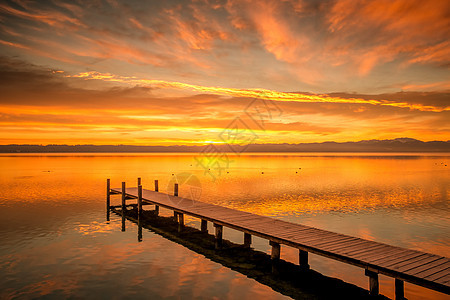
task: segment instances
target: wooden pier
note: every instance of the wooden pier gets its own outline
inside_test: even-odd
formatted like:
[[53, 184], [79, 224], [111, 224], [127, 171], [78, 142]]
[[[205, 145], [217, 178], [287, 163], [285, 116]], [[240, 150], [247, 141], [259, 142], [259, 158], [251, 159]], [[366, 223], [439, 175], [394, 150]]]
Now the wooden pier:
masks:
[[[450, 258], [389, 245], [289, 222], [185, 198], [178, 197], [178, 184], [174, 186], [174, 195], [167, 194], [158, 192], [158, 181], [155, 181], [155, 191], [144, 189], [139, 185], [128, 189], [123, 181], [121, 188], [110, 188], [110, 182], [108, 178], [107, 183], [107, 209], [114, 208], [110, 204], [110, 194], [118, 194], [122, 195], [122, 204], [114, 207], [119, 207], [124, 211], [130, 206], [137, 206], [138, 211], [142, 211], [142, 205], [155, 205], [155, 212], [158, 213], [160, 207], [174, 211], [174, 218], [178, 224], [178, 230], [182, 232], [184, 224], [184, 214], [199, 218], [201, 222], [201, 230], [207, 232], [207, 222], [212, 222], [215, 228], [216, 248], [220, 248], [222, 244], [222, 234], [224, 226], [243, 232], [245, 246], [250, 247], [252, 236], [257, 236], [268, 240], [272, 247], [273, 273], [277, 272], [277, 263], [280, 259], [281, 244], [299, 249], [299, 263], [302, 268], [309, 269], [308, 253], [313, 253], [363, 268], [369, 279], [369, 290], [371, 295], [379, 295], [379, 287], [378, 274], [383, 274], [395, 278], [395, 293], [396, 299], [405, 299], [404, 290], [404, 282], [408, 282], [450, 295]], [[136, 199], [137, 203], [127, 204], [128, 199]]]

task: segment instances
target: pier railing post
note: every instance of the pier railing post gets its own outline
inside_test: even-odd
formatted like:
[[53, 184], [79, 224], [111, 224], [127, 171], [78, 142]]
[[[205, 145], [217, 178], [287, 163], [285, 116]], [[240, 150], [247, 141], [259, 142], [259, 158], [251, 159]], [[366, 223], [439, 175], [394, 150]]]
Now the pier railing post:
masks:
[[271, 241], [269, 241], [269, 243], [272, 247], [271, 251], [272, 267], [272, 273], [276, 275], [279, 273], [278, 267], [280, 258], [281, 251], [281, 247], [279, 243]]
[[308, 262], [308, 252], [303, 250], [299, 249], [299, 264], [302, 269], [306, 269], [304, 270], [310, 269], [310, 266]]
[[222, 248], [223, 240], [222, 241], [223, 235], [223, 226], [218, 224], [214, 224], [215, 230], [215, 249], [220, 249]]
[[138, 188], [138, 227], [138, 242], [141, 242], [142, 240], [142, 187], [139, 177], [138, 182], [139, 183]]
[[369, 291], [370, 295], [375, 296], [379, 295], [379, 286], [378, 273], [365, 269], [365, 275], [369, 277]]
[[141, 184], [141, 179], [139, 176], [137, 179], [137, 185], [140, 186]]
[[[159, 187], [158, 180], [154, 180], [155, 190], [155, 192], [159, 192]], [[155, 205], [155, 213], [157, 217], [159, 214], [159, 206], [157, 205]]]
[[206, 232], [206, 233], [208, 232], [207, 225], [207, 220], [201, 219], [201, 232]]
[[138, 219], [140, 219], [142, 214], [142, 185], [139, 185], [138, 188]]
[[395, 281], [395, 300], [406, 300], [406, 298], [404, 296], [404, 281], [396, 278]]
[[110, 197], [111, 193], [110, 184], [110, 179], [107, 179], [106, 196], [106, 205], [107, 221], [111, 220], [110, 219]]
[[121, 206], [122, 210], [121, 209], [122, 223], [122, 231], [125, 231], [125, 212], [126, 206], [125, 202], [126, 196], [126, 189], [125, 187], [126, 183], [124, 182], [122, 182], [122, 202]]
[[122, 214], [125, 211], [126, 207], [126, 202], [125, 204], [126, 196], [126, 183], [124, 182], [122, 182]]
[[244, 232], [244, 247], [249, 248], [250, 248], [252, 242], [252, 238], [251, 234], [247, 233]]
[[[175, 211], [174, 210], [174, 214], [175, 222], [179, 224], [180, 223], [179, 220], [179, 213]], [[178, 185], [176, 182], [174, 185], [174, 196], [178, 196]]]

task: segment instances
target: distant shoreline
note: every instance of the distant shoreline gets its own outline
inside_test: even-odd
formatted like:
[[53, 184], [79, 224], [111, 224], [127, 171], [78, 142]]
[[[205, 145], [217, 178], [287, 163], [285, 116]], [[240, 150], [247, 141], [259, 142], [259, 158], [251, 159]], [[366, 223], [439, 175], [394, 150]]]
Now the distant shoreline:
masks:
[[0, 145], [0, 153], [110, 153], [199, 153], [203, 152], [212, 154], [216, 153], [443, 153], [450, 152], [450, 141], [433, 141], [425, 142], [409, 138], [399, 138], [388, 140], [367, 140], [355, 142], [330, 142], [289, 144], [285, 143], [281, 144], [258, 144], [242, 145], [214, 144], [198, 146], [177, 145], [167, 146], [148, 146], [126, 145], [20, 145], [16, 144], [4, 145]]

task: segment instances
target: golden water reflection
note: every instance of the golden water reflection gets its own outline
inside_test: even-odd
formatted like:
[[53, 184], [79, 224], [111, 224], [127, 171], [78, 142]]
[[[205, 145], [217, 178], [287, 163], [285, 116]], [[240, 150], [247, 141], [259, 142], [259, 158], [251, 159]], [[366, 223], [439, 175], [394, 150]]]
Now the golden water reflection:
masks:
[[[448, 155], [385, 155], [381, 154], [349, 155], [314, 154], [302, 155], [230, 155], [232, 162], [214, 181], [206, 171], [196, 164], [193, 154], [159, 154], [145, 155], [115, 154], [57, 155], [0, 155], [0, 241], [0, 272], [11, 278], [0, 284], [1, 296], [18, 296], [57, 295], [64, 297], [86, 295], [95, 290], [105, 292], [107, 286], [127, 273], [127, 280], [121, 282], [122, 291], [130, 287], [161, 297], [184, 296], [221, 295], [232, 298], [243, 292], [243, 298], [263, 297], [268, 298], [282, 298], [279, 294], [262, 285], [211, 262], [184, 248], [144, 231], [143, 243], [137, 243], [135, 225], [127, 224], [127, 231], [122, 234], [120, 218], [105, 224], [105, 180], [110, 177], [113, 187], [126, 180], [128, 186], [136, 186], [137, 176], [142, 178], [144, 188], [153, 189], [153, 180], [159, 179], [161, 191], [172, 191], [170, 184], [176, 174], [187, 173], [198, 177], [201, 187], [201, 201], [212, 203], [378, 241], [447, 256], [450, 251], [450, 223], [449, 190], [450, 176]], [[317, 271], [366, 287], [367, 280], [361, 271], [318, 257], [311, 257], [311, 263]], [[407, 284], [406, 294], [438, 299], [441, 295]], [[283, 247], [282, 254], [285, 259], [296, 262], [297, 252]], [[268, 242], [255, 240], [254, 246], [264, 251], [269, 249]], [[188, 185], [180, 185], [180, 196], [190, 196]], [[242, 240], [242, 235], [230, 232], [230, 239]], [[393, 293], [382, 283], [388, 297]], [[62, 282], [57, 279], [62, 276], [68, 280]], [[162, 289], [154, 289], [155, 285], [166, 287]]]

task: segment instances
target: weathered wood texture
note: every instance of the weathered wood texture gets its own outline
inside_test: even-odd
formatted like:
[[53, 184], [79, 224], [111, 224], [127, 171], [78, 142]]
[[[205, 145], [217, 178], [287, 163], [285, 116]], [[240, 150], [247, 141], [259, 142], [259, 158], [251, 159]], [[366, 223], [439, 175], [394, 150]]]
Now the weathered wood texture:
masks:
[[[303, 225], [288, 222], [207, 203], [179, 197], [144, 189], [142, 193], [142, 203], [155, 205], [170, 209], [177, 213], [190, 215], [202, 219], [202, 230], [206, 229], [206, 221], [213, 222], [216, 228], [217, 247], [221, 247], [222, 230], [221, 225], [252, 235], [267, 239], [273, 243], [290, 246], [301, 250], [330, 258], [366, 269], [371, 274], [383, 274], [399, 280], [397, 284], [400, 295], [401, 293], [400, 281], [405, 281], [445, 293], [450, 295], [450, 258], [444, 257], [415, 250], [411, 250], [315, 228]], [[138, 188], [126, 188], [127, 198], [138, 198]], [[302, 264], [309, 267], [305, 254], [301, 251], [300, 258]], [[376, 282], [372, 279], [371, 285], [372, 292], [377, 292]], [[111, 189], [111, 194], [123, 193], [121, 188]]]

